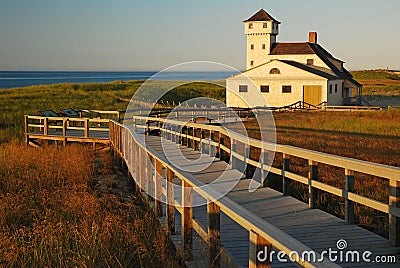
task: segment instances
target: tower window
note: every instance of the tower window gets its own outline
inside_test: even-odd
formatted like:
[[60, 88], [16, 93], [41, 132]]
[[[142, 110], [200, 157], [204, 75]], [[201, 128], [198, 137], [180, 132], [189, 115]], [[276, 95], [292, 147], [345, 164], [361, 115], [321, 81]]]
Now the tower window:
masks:
[[260, 88], [261, 92], [265, 93], [269, 93], [270, 88], [269, 85], [261, 85]]
[[332, 85], [330, 85], [329, 90], [329, 94], [332, 94]]
[[268, 24], [267, 23], [263, 23], [263, 28], [268, 28]]
[[307, 65], [313, 65], [314, 63], [314, 59], [307, 59]]
[[282, 93], [291, 93], [292, 91], [292, 86], [282, 86]]
[[254, 66], [254, 61], [251, 61], [250, 64], [252, 66]]
[[239, 85], [239, 92], [243, 93], [244, 92], [248, 92], [248, 86], [246, 85]]
[[339, 85], [335, 84], [335, 93], [339, 92], [338, 91], [338, 86]]
[[262, 44], [262, 49], [266, 49], [266, 45], [264, 44]]
[[254, 48], [254, 44], [251, 44], [251, 50], [255, 49]]
[[280, 70], [278, 68], [274, 68], [270, 70], [270, 74], [280, 74]]
[[253, 23], [249, 23], [249, 29], [253, 29]]

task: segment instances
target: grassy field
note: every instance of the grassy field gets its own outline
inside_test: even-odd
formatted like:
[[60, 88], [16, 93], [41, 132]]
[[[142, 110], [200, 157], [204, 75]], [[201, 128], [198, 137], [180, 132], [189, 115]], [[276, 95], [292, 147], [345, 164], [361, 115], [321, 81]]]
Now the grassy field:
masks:
[[[134, 81], [132, 82], [119, 82], [100, 84], [66, 84], [35, 86], [23, 88], [10, 89], [0, 90], [0, 143], [9, 141], [13, 139], [21, 140], [23, 136], [23, 116], [26, 114], [37, 114], [41, 110], [51, 110], [58, 111], [63, 108], [109, 110], [126, 110], [130, 99], [144, 81]], [[167, 101], [183, 102], [188, 99], [198, 97], [208, 97], [217, 99], [223, 101], [225, 100], [225, 91], [217, 85], [201, 83], [189, 83], [173, 90], [164, 96], [162, 100]]]
[[98, 187], [98, 178], [112, 176], [110, 159], [108, 155], [95, 155], [95, 152], [80, 145], [75, 145], [60, 149], [49, 147], [39, 150], [11, 143], [0, 147], [0, 266], [7, 267], [178, 267], [179, 264], [166, 232], [145, 201], [138, 196], [123, 199]]
[[355, 79], [363, 85], [363, 94], [366, 96], [400, 96], [400, 73], [398, 72], [382, 70], [376, 70], [374, 71], [357, 71], [352, 73]]

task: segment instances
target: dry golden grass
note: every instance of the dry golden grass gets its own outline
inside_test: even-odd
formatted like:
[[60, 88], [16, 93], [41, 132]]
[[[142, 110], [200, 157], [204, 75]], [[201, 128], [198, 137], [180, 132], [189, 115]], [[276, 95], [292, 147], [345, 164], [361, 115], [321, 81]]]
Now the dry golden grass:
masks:
[[0, 266], [5, 267], [163, 267], [174, 267], [178, 264], [165, 231], [146, 203], [141, 198], [133, 196], [128, 202], [115, 195], [97, 190], [95, 176], [109, 176], [110, 157], [105, 155], [95, 161], [96, 157], [94, 152], [84, 147], [76, 145], [60, 149], [49, 147], [37, 150], [14, 144], [0, 145]]

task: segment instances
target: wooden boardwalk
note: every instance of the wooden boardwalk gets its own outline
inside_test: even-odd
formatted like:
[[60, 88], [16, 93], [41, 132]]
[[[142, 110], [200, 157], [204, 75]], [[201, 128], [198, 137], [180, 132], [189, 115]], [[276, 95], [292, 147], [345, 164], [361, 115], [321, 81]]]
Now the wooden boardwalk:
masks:
[[[318, 209], [309, 209], [308, 205], [290, 196], [284, 196], [280, 193], [270, 188], [260, 188], [252, 193], [248, 191], [250, 179], [241, 179], [233, 190], [228, 193], [227, 197], [260, 218], [277, 227], [297, 240], [319, 253], [330, 248], [337, 250], [337, 241], [341, 239], [346, 240], [348, 246], [345, 250], [352, 251], [356, 250], [360, 252], [369, 251], [373, 252], [374, 256], [386, 256], [391, 255], [399, 257], [400, 252], [399, 248], [390, 246], [388, 240], [355, 225], [347, 225], [345, 221]], [[237, 224], [227, 216], [223, 214], [221, 218], [221, 243], [231, 256], [233, 261], [240, 267], [248, 267], [249, 249], [248, 232]], [[228, 164], [223, 161], [212, 159], [208, 156], [203, 156], [205, 164], [211, 160], [212, 164], [203, 171], [191, 173], [205, 184], [213, 181], [228, 168]], [[146, 144], [162, 155], [169, 154], [168, 150], [176, 150], [176, 143], [164, 140], [161, 147], [160, 137], [146, 136]], [[207, 230], [206, 206], [194, 208], [194, 218]], [[180, 146], [181, 152], [189, 159], [198, 159], [201, 153], [185, 146]], [[345, 267], [377, 267], [376, 263], [358, 262], [360, 263], [341, 263]], [[280, 263], [275, 259], [271, 266], [276, 267], [298, 267], [292, 263]], [[380, 267], [398, 267], [398, 264], [381, 264]], [[177, 222], [177, 237], [181, 236], [180, 229], [180, 222]]]
[[[258, 253], [265, 248], [276, 251], [271, 263], [271, 267], [398, 267], [400, 262], [400, 248], [391, 245], [400, 245], [400, 168], [393, 167], [281, 145], [271, 146], [260, 141], [245, 138], [236, 133], [229, 133], [220, 126], [150, 117], [133, 116], [133, 127], [128, 127], [110, 119], [68, 118], [51, 118], [39, 116], [25, 116], [25, 144], [36, 145], [40, 141], [53, 141], [59, 143], [77, 142], [110, 145], [114, 158], [119, 158], [138, 189], [155, 196], [164, 202], [154, 201], [155, 212], [162, 218], [175, 243], [190, 267], [270, 267], [268, 263], [256, 261]], [[388, 215], [389, 240], [354, 225], [355, 212], [354, 207], [355, 202]], [[389, 180], [389, 202], [382, 202], [354, 193], [354, 176], [356, 172]], [[239, 171], [241, 163], [245, 163], [256, 168], [261, 178], [268, 172], [282, 177], [282, 193], [265, 186], [249, 193], [249, 180]], [[345, 201], [345, 221], [328, 213], [315, 208], [319, 190], [341, 198]], [[346, 188], [337, 188], [318, 181], [318, 164], [328, 165], [342, 170]], [[338, 251], [337, 244], [339, 240], [347, 245], [341, 252], [353, 254], [356, 250], [360, 256], [369, 250], [371, 262], [330, 260], [324, 251]], [[285, 190], [290, 181], [296, 181], [309, 187], [308, 204], [289, 196]], [[316, 262], [301, 258], [285, 262], [279, 261], [276, 254], [280, 251], [290, 254], [293, 250], [301, 254], [314, 250], [321, 261]], [[292, 172], [290, 166], [290, 157], [306, 160], [309, 168], [308, 177]], [[185, 171], [185, 166], [192, 166], [191, 162], [178, 162], [174, 158], [180, 153], [188, 160], [197, 160], [197, 165], [210, 164], [196, 172]], [[283, 155], [282, 168], [267, 166], [270, 151]], [[236, 177], [242, 177], [228, 194], [220, 199], [219, 191]], [[396, 263], [385, 264], [374, 262], [374, 257], [396, 258]], [[250, 154], [253, 149], [260, 150], [260, 161], [251, 160]], [[206, 190], [202, 186], [209, 185], [222, 174], [221, 182]], [[205, 206], [193, 206], [193, 200], [202, 200]], [[148, 136], [151, 132], [162, 136]], [[209, 157], [216, 153], [220, 158]], [[236, 150], [241, 145], [245, 151]]]

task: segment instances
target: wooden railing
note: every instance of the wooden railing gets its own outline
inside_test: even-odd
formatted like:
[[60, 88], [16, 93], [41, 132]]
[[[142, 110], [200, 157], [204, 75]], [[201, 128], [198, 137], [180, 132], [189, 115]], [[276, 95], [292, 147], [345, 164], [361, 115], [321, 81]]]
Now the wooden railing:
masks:
[[[192, 147], [201, 150], [207, 146], [217, 149], [219, 157], [224, 154], [229, 155], [230, 162], [233, 168], [237, 167], [238, 160], [261, 170], [261, 180], [269, 172], [282, 176], [283, 194], [288, 195], [287, 189], [290, 180], [296, 181], [308, 186], [309, 190], [309, 208], [315, 208], [319, 189], [320, 190], [345, 199], [345, 221], [349, 224], [354, 224], [354, 202], [385, 213], [389, 216], [389, 242], [396, 246], [400, 246], [400, 168], [354, 159], [278, 144], [273, 144], [250, 138], [214, 125], [201, 124], [156, 118], [134, 117], [136, 123], [143, 122], [134, 126], [135, 129], [145, 129], [147, 134], [152, 130], [159, 130], [162, 136], [189, 145], [197, 143], [200, 145]], [[389, 202], [385, 203], [356, 194], [354, 187], [354, 178], [355, 172], [379, 177], [389, 181]], [[318, 181], [318, 164], [323, 164], [333, 167], [341, 168], [343, 172], [343, 178], [345, 182], [345, 189], [339, 188]], [[302, 176], [291, 171], [290, 166], [291, 157], [307, 160], [309, 168], [308, 177]], [[283, 154], [283, 169], [267, 166], [268, 154], [272, 152]], [[261, 162], [253, 160], [249, 157], [250, 147], [257, 148], [261, 151]], [[243, 144], [245, 148], [243, 155], [236, 150], [239, 143]], [[227, 147], [224, 141], [223, 136], [229, 137], [231, 146]], [[219, 137], [219, 142], [215, 142], [215, 137]]]
[[[29, 144], [29, 137], [38, 136], [49, 136], [60, 137], [60, 139], [64, 139], [68, 137], [76, 137], [89, 139], [90, 137], [89, 132], [102, 132], [108, 134], [109, 128], [110, 119], [102, 119], [94, 118], [96, 119], [82, 118], [54, 117], [35, 116], [29, 115], [24, 116], [25, 135], [26, 143]], [[79, 131], [79, 136], [75, 135], [69, 135], [69, 131]], [[108, 137], [104, 138], [108, 140]]]
[[[210, 267], [219, 267], [221, 257], [226, 252], [221, 248], [220, 237], [220, 212], [224, 213], [242, 227], [249, 232], [249, 267], [257, 267], [256, 255], [259, 249], [266, 247], [273, 247], [288, 254], [293, 251], [301, 252], [310, 251], [311, 249], [237, 204], [225, 196], [220, 198], [221, 194], [215, 190], [202, 188], [203, 183], [190, 174], [178, 169], [167, 160], [165, 156], [162, 156], [150, 147], [146, 147], [132, 127], [128, 127], [114, 121], [110, 121], [110, 144], [114, 156], [120, 159], [128, 173], [134, 180], [138, 188], [156, 197], [154, 209], [159, 216], [162, 209], [162, 195], [166, 196], [166, 223], [167, 229], [171, 234], [175, 234], [175, 208], [182, 216], [182, 242], [184, 257], [190, 259], [193, 253], [192, 242], [192, 234], [194, 229], [208, 244], [208, 257]], [[192, 202], [193, 198], [193, 192], [197, 193], [207, 201], [208, 229], [203, 228], [193, 216]], [[304, 267], [340, 267], [326, 259], [317, 264], [308, 262], [300, 257], [298, 264]], [[171, 138], [177, 137], [178, 133], [171, 130], [171, 126], [176, 126], [179, 122], [160, 119], [153, 119], [148, 119], [165, 123], [169, 126], [162, 131]], [[175, 198], [174, 179], [181, 180], [182, 193], [181, 204]], [[224, 145], [211, 142], [212, 147], [229, 152]], [[200, 138], [192, 136], [192, 141], [206, 142]], [[201, 125], [193, 125], [193, 127], [201, 127]], [[167, 186], [163, 189], [163, 182]]]

